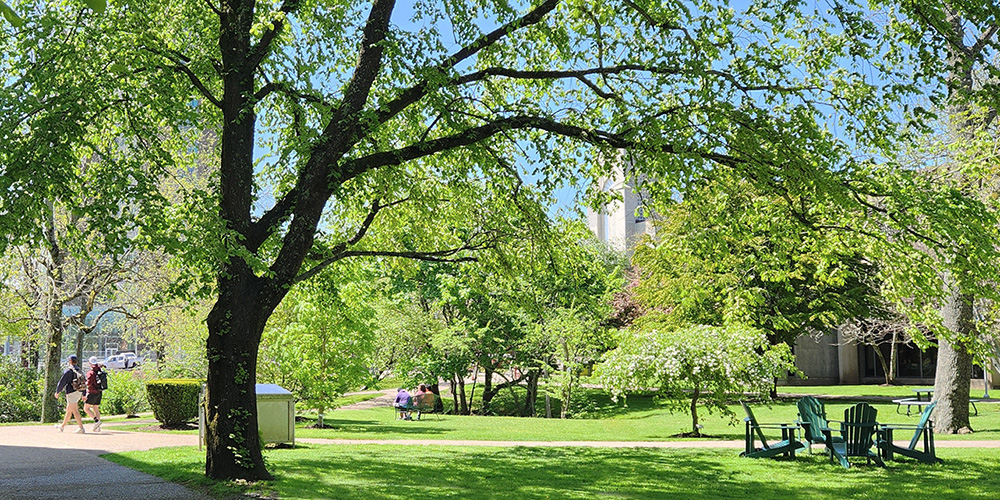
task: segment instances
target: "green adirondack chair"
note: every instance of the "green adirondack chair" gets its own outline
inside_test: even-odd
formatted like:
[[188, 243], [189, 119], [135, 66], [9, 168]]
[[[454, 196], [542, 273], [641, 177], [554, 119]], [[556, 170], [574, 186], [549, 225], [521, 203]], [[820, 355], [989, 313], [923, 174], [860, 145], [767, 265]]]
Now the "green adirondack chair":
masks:
[[[898, 424], [887, 424], [881, 426], [878, 446], [881, 450], [886, 460], [894, 460], [894, 454], [898, 454], [913, 458], [928, 464], [941, 463], [942, 459], [936, 458], [933, 437], [933, 423], [930, 419], [930, 415], [937, 403], [933, 402], [925, 407], [920, 419], [916, 425]], [[894, 430], [913, 430], [914, 434], [907, 448], [896, 446], [893, 442], [893, 434]], [[917, 444], [923, 437], [923, 451], [917, 449]]]
[[[810, 453], [812, 453], [811, 448], [813, 444], [825, 445], [826, 439], [822, 431], [823, 428], [829, 427], [825, 408], [822, 402], [813, 396], [805, 396], [797, 401], [798, 417], [797, 423], [802, 427], [803, 435]], [[839, 436], [832, 436], [833, 442], [843, 442], [843, 438]]]
[[[796, 450], [804, 448], [806, 445], [794, 438], [799, 426], [794, 424], [761, 424], [757, 422], [750, 407], [745, 403], [741, 402], [747, 416], [744, 420], [746, 424], [745, 439], [745, 449], [739, 456], [754, 458], [769, 458], [781, 455], [793, 457]], [[782, 433], [782, 441], [769, 445], [763, 433], [763, 428], [772, 429], [780, 429]], [[757, 447], [755, 441], [759, 438], [761, 447]]]
[[835, 456], [844, 468], [850, 469], [849, 457], [864, 457], [869, 465], [873, 460], [879, 467], [886, 467], [879, 455], [871, 450], [875, 445], [875, 436], [879, 425], [876, 420], [878, 411], [867, 403], [860, 403], [845, 410], [844, 419], [840, 431], [843, 442], [835, 442], [832, 429], [828, 428], [821, 429], [825, 437], [825, 444], [831, 456], [831, 462]]

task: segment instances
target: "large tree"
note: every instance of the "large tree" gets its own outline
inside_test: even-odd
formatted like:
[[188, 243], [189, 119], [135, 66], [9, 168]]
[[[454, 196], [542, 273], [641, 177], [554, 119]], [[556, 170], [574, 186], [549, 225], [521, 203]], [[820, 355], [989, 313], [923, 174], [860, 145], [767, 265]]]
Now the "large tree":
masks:
[[[187, 255], [208, 262], [218, 299], [208, 317], [208, 475], [217, 478], [269, 478], [257, 443], [254, 389], [258, 345], [266, 322], [290, 288], [340, 259], [381, 255], [436, 260], [463, 258], [463, 251], [488, 245], [505, 222], [491, 219], [493, 205], [518, 203], [521, 185], [532, 179], [543, 193], [578, 172], [581, 158], [594, 158], [587, 173], [608, 173], [611, 159], [625, 158], [662, 183], [656, 189], [665, 195], [705, 171], [728, 171], [784, 194], [818, 195], [860, 172], [847, 156], [847, 143], [887, 146], [895, 130], [882, 97], [893, 98], [907, 87], [880, 87], [867, 81], [865, 68], [836, 68], [851, 45], [827, 13], [814, 11], [804, 2], [756, 1], [739, 10], [722, 1], [696, 4], [626, 0], [597, 4], [555, 0], [519, 3], [453, 0], [421, 2], [397, 10], [395, 2], [188, 0], [167, 3], [138, 0], [107, 16], [120, 60], [115, 67], [130, 81], [147, 81], [165, 107], [199, 114], [184, 124], [218, 130], [219, 176], [217, 188], [198, 201], [215, 212], [195, 217], [203, 234], [186, 234]], [[472, 224], [447, 216], [454, 207], [480, 207]], [[823, 128], [829, 121], [842, 124], [843, 142]], [[469, 177], [487, 181], [470, 188]]]
[[[998, 14], [1000, 9], [990, 2], [968, 2], [959, 0], [930, 1], [908, 1], [890, 5], [899, 16], [887, 32], [906, 42], [919, 55], [914, 74], [931, 75], [930, 97], [946, 117], [947, 139], [960, 147], [944, 154], [949, 158], [942, 164], [924, 166], [931, 175], [969, 197], [987, 198], [996, 182], [996, 172], [981, 165], [982, 158], [961, 153], [974, 148], [977, 134], [992, 125], [1000, 105], [997, 95], [1000, 73], [995, 61], [1000, 47]], [[974, 318], [974, 304], [983, 295], [975, 293], [982, 277], [944, 270], [943, 277], [947, 292], [940, 302], [942, 324], [945, 329], [938, 336], [938, 352], [934, 399], [938, 402], [935, 414], [936, 427], [941, 433], [970, 432], [968, 403], [973, 361], [982, 343]], [[960, 237], [952, 243], [959, 249], [954, 258], [959, 260], [968, 259], [973, 242], [965, 241]]]
[[[86, 318], [88, 311], [135, 263], [137, 221], [145, 209], [156, 213], [160, 199], [154, 180], [163, 164], [157, 136], [162, 124], [148, 119], [133, 82], [122, 81], [107, 50], [84, 54], [83, 47], [111, 47], [109, 33], [95, 28], [96, 18], [74, 5], [32, 3], [27, 23], [19, 30], [8, 30], [4, 24], [0, 65], [4, 80], [0, 93], [0, 135], [5, 146], [0, 151], [0, 204], [4, 213], [0, 221], [0, 250], [19, 248], [26, 257], [22, 296], [38, 308], [37, 325], [45, 331], [45, 400], [43, 418], [52, 419], [57, 411], [52, 396], [63, 366], [62, 339], [66, 323], [76, 324], [81, 335], [97, 326]], [[64, 318], [64, 306], [74, 302], [81, 306], [80, 315]]]

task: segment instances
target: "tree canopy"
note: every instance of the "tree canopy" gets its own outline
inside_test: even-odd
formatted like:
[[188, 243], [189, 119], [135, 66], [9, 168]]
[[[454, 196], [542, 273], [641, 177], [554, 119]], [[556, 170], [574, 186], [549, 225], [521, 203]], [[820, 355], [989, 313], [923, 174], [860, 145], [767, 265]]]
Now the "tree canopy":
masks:
[[[107, 211], [108, 233], [159, 245], [181, 254], [193, 266], [189, 281], [217, 301], [208, 316], [207, 472], [212, 478], [270, 478], [259, 451], [253, 393], [259, 344], [269, 318], [292, 288], [346, 258], [398, 257], [457, 262], [507, 236], [545, 224], [535, 204], [566, 179], [607, 174], [621, 161], [646, 178], [653, 196], [665, 201], [706, 179], [750, 184], [806, 226], [872, 236], [859, 242], [898, 260], [882, 274], [897, 297], [940, 297], [937, 269], [944, 266], [988, 295], [983, 277], [994, 275], [993, 215], [957, 191], [929, 186], [919, 175], [882, 162], [905, 132], [899, 124], [921, 117], [921, 109], [900, 109], [899, 100], [920, 90], [905, 64], [911, 56], [889, 39], [876, 37], [855, 3], [757, 0], [748, 3], [623, 0], [599, 3], [558, 0], [530, 2], [444, 0], [436, 2], [262, 0], [135, 1], [110, 5], [104, 14], [79, 19], [59, 10], [60, 25], [29, 16], [4, 55], [31, 51], [30, 33], [59, 26], [79, 27], [91, 37], [68, 45], [65, 59], [32, 67], [52, 75], [31, 89], [76, 102], [65, 78], [95, 78], [94, 88], [107, 90], [107, 104], [74, 106], [75, 115], [26, 112], [17, 115], [84, 130], [100, 115], [107, 144], [135, 146], [100, 148], [104, 159], [128, 151], [133, 162], [107, 163], [109, 175], [161, 170], [165, 163], [189, 164], [199, 148], [184, 141], [207, 130], [219, 178], [209, 189], [187, 192], [183, 204], [167, 207], [151, 198], [128, 215], [143, 223], [137, 232], [121, 231], [120, 212]], [[68, 185], [65, 177], [38, 184], [41, 174], [14, 168], [22, 164], [57, 165], [50, 156], [25, 162], [3, 152], [4, 178], [27, 182], [48, 197], [48, 187]], [[46, 127], [29, 128], [16, 119], [16, 140], [55, 145]], [[19, 95], [15, 76], [0, 100], [20, 109], [32, 100], [3, 98]], [[68, 148], [31, 148], [25, 142], [10, 152], [60, 154]], [[144, 184], [133, 180], [109, 184], [112, 196]], [[54, 58], [6, 58], [5, 67]], [[79, 72], [66, 60], [94, 62]], [[918, 73], [919, 84], [935, 75]]]

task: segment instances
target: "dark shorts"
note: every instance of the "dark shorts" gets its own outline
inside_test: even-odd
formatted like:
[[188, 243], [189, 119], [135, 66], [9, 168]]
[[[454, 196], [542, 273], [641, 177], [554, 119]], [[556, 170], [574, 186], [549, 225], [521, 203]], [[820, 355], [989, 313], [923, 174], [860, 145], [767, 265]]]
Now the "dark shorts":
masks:
[[96, 393], [91, 393], [87, 394], [86, 399], [86, 404], [100, 406], [103, 392], [98, 392]]

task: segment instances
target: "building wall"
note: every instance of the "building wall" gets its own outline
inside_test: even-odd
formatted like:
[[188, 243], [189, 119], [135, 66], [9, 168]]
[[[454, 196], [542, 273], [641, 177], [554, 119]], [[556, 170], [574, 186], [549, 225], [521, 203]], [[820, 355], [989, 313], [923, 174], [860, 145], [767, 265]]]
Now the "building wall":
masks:
[[809, 385], [835, 385], [840, 383], [839, 350], [836, 333], [832, 332], [817, 338], [811, 335], [801, 335], [794, 344], [795, 362], [796, 366], [807, 378], [790, 377], [778, 383], [782, 385], [802, 386]]
[[640, 208], [643, 202], [643, 197], [631, 184], [625, 181], [623, 172], [618, 169], [613, 177], [599, 179], [598, 183], [603, 191], [612, 193], [620, 197], [602, 210], [587, 209], [588, 226], [598, 239], [618, 251], [629, 251], [645, 234], [654, 235], [654, 229], [650, 219], [643, 217]]

